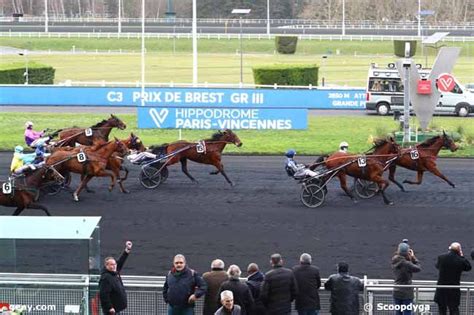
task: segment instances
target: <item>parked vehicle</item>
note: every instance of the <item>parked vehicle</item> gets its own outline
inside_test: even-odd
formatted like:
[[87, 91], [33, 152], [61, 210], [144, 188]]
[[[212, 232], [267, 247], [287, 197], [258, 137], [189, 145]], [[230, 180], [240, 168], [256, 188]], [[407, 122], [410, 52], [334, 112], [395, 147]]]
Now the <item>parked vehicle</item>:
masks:
[[[386, 68], [378, 68], [375, 64], [371, 64], [368, 76], [366, 92], [366, 110], [375, 111], [380, 115], [388, 115], [391, 111], [403, 110], [404, 106], [403, 104], [404, 98], [403, 92], [404, 88], [403, 83], [396, 68], [395, 64], [391, 64]], [[442, 92], [435, 109], [435, 113], [451, 113], [463, 117], [467, 116], [471, 113], [474, 113], [474, 93], [470, 91], [456, 80], [456, 83], [452, 91], [448, 93]], [[431, 70], [426, 68], [421, 68], [421, 65], [417, 65], [421, 78], [427, 78]]]

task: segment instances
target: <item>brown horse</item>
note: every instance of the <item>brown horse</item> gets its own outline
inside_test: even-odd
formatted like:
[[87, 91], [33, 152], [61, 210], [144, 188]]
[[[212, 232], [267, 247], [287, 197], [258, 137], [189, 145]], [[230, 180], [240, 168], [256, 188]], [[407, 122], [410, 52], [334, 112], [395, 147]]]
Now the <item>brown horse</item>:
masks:
[[19, 215], [25, 208], [32, 209], [39, 209], [44, 211], [49, 216], [51, 215], [47, 208], [41, 204], [35, 203], [35, 199], [43, 182], [52, 180], [59, 181], [60, 179], [57, 173], [49, 167], [45, 166], [37, 169], [36, 170], [20, 176], [15, 179], [12, 189], [12, 193], [8, 194], [4, 194], [2, 189], [4, 182], [0, 181], [0, 205], [8, 207], [17, 207], [13, 214], [15, 216]]
[[[62, 129], [59, 133], [59, 140], [56, 144], [56, 146], [73, 146], [78, 143], [85, 145], [92, 145], [95, 143], [103, 143], [109, 141], [109, 135], [113, 127], [122, 130], [126, 128], [126, 124], [117, 117], [111, 114], [111, 116], [107, 120], [103, 120], [89, 128], [81, 128], [75, 127]], [[86, 133], [88, 129], [91, 129], [92, 134], [87, 137]]]
[[400, 156], [397, 160], [389, 169], [389, 179], [400, 187], [402, 191], [405, 191], [404, 186], [395, 180], [396, 165], [412, 170], [417, 171], [417, 181], [415, 182], [405, 179], [402, 183], [414, 184], [418, 185], [422, 183], [423, 174], [426, 170], [430, 172], [444, 180], [455, 189], [455, 184], [453, 183], [438, 170], [436, 163], [436, 159], [441, 149], [444, 148], [448, 149], [452, 152], [456, 151], [458, 148], [452, 139], [448, 137], [444, 131], [442, 136], [436, 136], [416, 145], [414, 149], [412, 148], [403, 149]]
[[[123, 183], [128, 177], [129, 170], [123, 165], [122, 166], [125, 155], [118, 152], [114, 152], [109, 159], [107, 165], [107, 169], [112, 171], [118, 179], [119, 187], [123, 193], [129, 193], [129, 191], [124, 188]], [[121, 141], [127, 148], [131, 150], [135, 150], [141, 152], [145, 151], [146, 149], [143, 143], [139, 137], [132, 133], [127, 139]], [[125, 177], [120, 177], [120, 172], [122, 169], [125, 173]]]
[[383, 177], [384, 167], [385, 163], [378, 158], [370, 155], [365, 156], [365, 166], [359, 166], [358, 158], [361, 156], [354, 155], [350, 155], [344, 152], [336, 152], [331, 155], [324, 161], [326, 168], [335, 170], [339, 169], [336, 174], [339, 179], [341, 187], [348, 196], [355, 202], [355, 198], [351, 191], [347, 186], [346, 175], [356, 178], [362, 179], [376, 183], [385, 203], [390, 205], [394, 203], [389, 200], [385, 194], [385, 189], [390, 185]]
[[228, 143], [232, 143], [239, 147], [243, 144], [235, 133], [234, 133], [229, 129], [226, 130], [217, 132], [212, 135], [210, 139], [206, 139], [201, 142], [205, 145], [205, 150], [201, 153], [197, 150], [200, 143], [184, 141], [179, 141], [159, 146], [151, 147], [153, 153], [158, 155], [161, 154], [171, 155], [165, 165], [172, 165], [178, 162], [181, 162], [181, 167], [184, 174], [194, 182], [197, 183], [197, 180], [190, 175], [187, 168], [187, 159], [199, 163], [213, 165], [218, 169], [209, 174], [214, 175], [221, 173], [229, 184], [233, 186], [232, 182], [228, 177], [224, 170], [221, 160], [222, 152]]
[[[79, 195], [82, 190], [93, 177], [111, 177], [111, 183], [109, 187], [109, 192], [114, 188], [117, 177], [114, 172], [107, 170], [106, 169], [110, 156], [115, 152], [121, 154], [125, 154], [128, 152], [128, 148], [119, 140], [115, 138], [115, 140], [102, 144], [91, 147], [78, 148], [71, 150], [56, 151], [49, 156], [46, 161], [47, 165], [54, 167], [62, 174], [70, 172], [81, 174], [81, 182], [79, 186], [73, 194], [74, 200], [79, 201]], [[86, 156], [86, 161], [80, 163], [78, 153], [79, 155], [81, 148]]]

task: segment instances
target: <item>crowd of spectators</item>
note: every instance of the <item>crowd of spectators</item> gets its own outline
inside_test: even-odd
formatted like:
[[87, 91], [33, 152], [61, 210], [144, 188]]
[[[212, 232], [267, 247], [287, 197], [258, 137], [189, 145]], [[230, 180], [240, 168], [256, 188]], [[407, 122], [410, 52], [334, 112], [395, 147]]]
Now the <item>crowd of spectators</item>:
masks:
[[[299, 315], [318, 315], [321, 308], [319, 294], [322, 283], [318, 267], [313, 265], [311, 255], [307, 253], [301, 254], [298, 265], [286, 269], [282, 256], [277, 253], [270, 256], [271, 269], [264, 274], [256, 263], [251, 263], [247, 266], [245, 282], [239, 265], [231, 265], [225, 272], [225, 263], [220, 259], [216, 259], [211, 262], [211, 270], [201, 276], [189, 267], [184, 256], [179, 254], [174, 257], [172, 269], [168, 272], [163, 289], [163, 297], [168, 306], [168, 315], [193, 315], [195, 303], [201, 296], [204, 300], [203, 315], [222, 315], [226, 314], [237, 315], [291, 315], [293, 301]], [[407, 239], [403, 240], [397, 247], [391, 262], [394, 279], [393, 304], [405, 307], [396, 309], [398, 314], [413, 314], [409, 306], [414, 303], [414, 288], [409, 286], [412, 282], [413, 274], [423, 271], [421, 265]], [[330, 312], [334, 315], [356, 315], [360, 313], [359, 294], [365, 288], [362, 280], [349, 274], [349, 264], [340, 261], [337, 265], [337, 273], [329, 276], [323, 286], [325, 290], [330, 291]], [[132, 245], [127, 243], [126, 250], [116, 264], [112, 257], [106, 258], [100, 290], [100, 295], [104, 314], [116, 314], [126, 308], [126, 295], [121, 282], [119, 273]], [[471, 270], [471, 263], [465, 258], [460, 244], [455, 242], [450, 245], [447, 253], [439, 256], [435, 266], [439, 270], [438, 285], [459, 285], [462, 272]], [[437, 288], [434, 299], [438, 306], [439, 314], [459, 314], [460, 288]], [[116, 288], [118, 296], [114, 296], [114, 287]], [[470, 256], [474, 260], [474, 250]]]

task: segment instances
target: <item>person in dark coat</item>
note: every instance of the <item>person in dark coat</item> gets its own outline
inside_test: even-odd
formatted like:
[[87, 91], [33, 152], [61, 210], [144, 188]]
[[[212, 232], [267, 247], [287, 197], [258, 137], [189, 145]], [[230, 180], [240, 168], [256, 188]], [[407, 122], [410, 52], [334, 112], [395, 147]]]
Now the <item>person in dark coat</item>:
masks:
[[253, 307], [249, 313], [251, 315], [260, 315], [265, 314], [265, 309], [263, 304], [260, 298], [260, 293], [262, 284], [264, 280], [264, 274], [259, 270], [259, 266], [255, 263], [250, 263], [247, 268], [247, 279], [246, 283], [250, 290], [252, 294], [254, 301]]
[[227, 273], [230, 279], [224, 282], [223, 282], [219, 290], [219, 296], [223, 291], [230, 290], [233, 294], [234, 304], [239, 305], [241, 309], [241, 315], [247, 315], [252, 308], [254, 301], [250, 290], [248, 286], [240, 281], [241, 272], [240, 268], [236, 265], [231, 265], [228, 270]]
[[359, 292], [364, 290], [363, 282], [359, 278], [348, 275], [349, 268], [348, 264], [344, 262], [340, 262], [338, 265], [338, 274], [334, 274], [330, 276], [324, 285], [325, 289], [331, 291], [330, 304], [330, 312], [334, 315], [359, 315]]
[[206, 283], [208, 288], [205, 297], [204, 302], [203, 315], [214, 315], [214, 314], [220, 306], [217, 302], [219, 295], [219, 290], [221, 285], [224, 281], [228, 280], [228, 276], [224, 269], [225, 265], [223, 261], [219, 259], [214, 259], [211, 264], [211, 271], [203, 274], [203, 278]]
[[[448, 253], [439, 256], [437, 260], [436, 267], [439, 271], [437, 285], [460, 285], [460, 280], [462, 272], [471, 270], [471, 265], [468, 260], [464, 257], [461, 246], [462, 245], [456, 242], [450, 245]], [[455, 314], [459, 314], [460, 294], [460, 289], [456, 288], [446, 288], [448, 289], [437, 288], [435, 294], [434, 300], [438, 305], [440, 315], [446, 315], [448, 308], [451, 315]]]
[[298, 287], [292, 270], [283, 267], [283, 260], [280, 254], [272, 254], [270, 263], [271, 263], [273, 269], [267, 272], [261, 288], [260, 297], [266, 309], [266, 314], [271, 315], [286, 315], [291, 313], [291, 304], [298, 294]]
[[[413, 274], [421, 271], [420, 265], [413, 251], [407, 243], [403, 242], [398, 245], [397, 253], [392, 258], [392, 269], [394, 276], [394, 283], [397, 285], [411, 285]], [[395, 305], [410, 305], [413, 303], [414, 295], [414, 289], [409, 287], [404, 287], [400, 288], [394, 288], [393, 292], [394, 302]], [[400, 315], [410, 315], [412, 314], [411, 310], [404, 310], [403, 313], [398, 309], [395, 314]]]
[[103, 314], [118, 314], [127, 308], [127, 295], [120, 276], [120, 272], [132, 248], [132, 243], [127, 240], [124, 251], [117, 262], [113, 257], [105, 257], [103, 270], [102, 268], [99, 284], [99, 295]]
[[312, 261], [311, 255], [307, 253], [303, 253], [300, 257], [300, 264], [293, 267], [293, 271], [299, 291], [299, 293], [296, 298], [295, 307], [299, 315], [319, 315], [320, 306], [319, 289], [321, 285], [321, 280], [319, 270], [316, 266], [311, 265]]
[[194, 308], [196, 300], [206, 294], [207, 286], [204, 280], [193, 270], [187, 267], [185, 258], [183, 255], [179, 254], [174, 257], [173, 263], [173, 267], [167, 276], [163, 288], [163, 296], [164, 300], [168, 305], [168, 315], [190, 315], [194, 314]]

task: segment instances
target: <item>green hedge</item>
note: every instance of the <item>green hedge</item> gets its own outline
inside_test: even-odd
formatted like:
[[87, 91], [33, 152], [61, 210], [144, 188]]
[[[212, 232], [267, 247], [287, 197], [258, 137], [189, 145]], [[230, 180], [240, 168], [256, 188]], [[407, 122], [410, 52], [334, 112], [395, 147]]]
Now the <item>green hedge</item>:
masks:
[[296, 51], [297, 46], [298, 38], [297, 36], [276, 36], [275, 39], [275, 46], [277, 51], [282, 54], [294, 54]]
[[255, 84], [262, 85], [272, 85], [276, 84], [279, 85], [302, 86], [312, 85], [317, 87], [318, 83], [318, 66], [313, 64], [308, 65], [281, 65], [258, 67], [252, 67]]
[[[53, 67], [45, 65], [32, 62], [28, 64], [28, 84], [54, 84], [55, 73], [55, 69]], [[3, 65], [0, 70], [0, 84], [25, 84], [25, 78], [24, 74], [26, 69], [24, 63], [12, 63], [14, 64]]]

